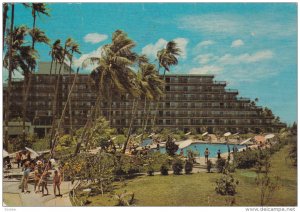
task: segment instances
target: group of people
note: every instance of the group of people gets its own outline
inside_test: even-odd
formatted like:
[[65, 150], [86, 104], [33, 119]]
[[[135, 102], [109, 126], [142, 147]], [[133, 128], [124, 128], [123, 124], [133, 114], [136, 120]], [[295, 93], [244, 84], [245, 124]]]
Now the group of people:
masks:
[[[49, 195], [49, 191], [47, 186], [49, 177], [50, 177], [51, 171], [54, 168], [51, 160], [48, 160], [41, 156], [35, 158], [31, 158], [31, 154], [30, 151], [21, 151], [16, 153], [15, 160], [18, 168], [22, 167], [22, 177], [20, 186], [22, 193], [29, 193], [28, 186], [29, 177], [32, 172], [34, 175], [34, 192], [37, 193], [42, 192], [42, 196]], [[57, 168], [59, 169], [54, 171], [53, 180], [54, 195], [56, 196], [56, 190], [58, 190], [58, 195], [61, 196], [60, 187], [62, 180], [61, 172], [62, 172], [61, 166]]]
[[[51, 166], [49, 162], [44, 164], [41, 160], [39, 160], [35, 163], [27, 161], [24, 163], [22, 180], [21, 181], [21, 188], [22, 192], [27, 193], [29, 193], [28, 186], [29, 176], [31, 172], [34, 172], [34, 192], [37, 193], [42, 192], [42, 196], [44, 196], [49, 195], [49, 191], [47, 186], [48, 184], [48, 180], [51, 173], [50, 170], [51, 170]], [[53, 181], [54, 195], [57, 196], [56, 193], [56, 188], [58, 191], [58, 196], [61, 196], [60, 187], [62, 181], [62, 177], [58, 170], [54, 171]]]

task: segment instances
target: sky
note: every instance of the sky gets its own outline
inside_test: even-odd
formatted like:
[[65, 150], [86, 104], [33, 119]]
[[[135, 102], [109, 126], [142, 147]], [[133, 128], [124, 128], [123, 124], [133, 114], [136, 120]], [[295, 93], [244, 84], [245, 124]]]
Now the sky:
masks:
[[[99, 55], [102, 46], [111, 42], [111, 34], [118, 29], [125, 31], [131, 39], [136, 42], [135, 51], [140, 54], [146, 54], [152, 63], [158, 63], [155, 59], [156, 52], [164, 47], [168, 41], [174, 40], [181, 49], [178, 66], [171, 68], [171, 73], [186, 74], [215, 74], [215, 80], [228, 81], [227, 88], [239, 90], [239, 97], [259, 98], [257, 105], [271, 108], [274, 114], [290, 125], [297, 119], [297, 3], [157, 3], [49, 3], [51, 17], [41, 15], [37, 20], [37, 26], [45, 32], [52, 42], [58, 39], [64, 40], [70, 36], [79, 43], [82, 55], [76, 55], [74, 61], [74, 67], [81, 66], [82, 61], [91, 56]], [[32, 20], [31, 11], [16, 3], [15, 10], [15, 24], [32, 26]], [[36, 48], [40, 56], [39, 61], [51, 61], [49, 54], [50, 46], [37, 44]], [[2, 76], [4, 81], [8, 76], [4, 69]], [[82, 72], [90, 72], [89, 69]], [[19, 77], [16, 73], [15, 77]]]

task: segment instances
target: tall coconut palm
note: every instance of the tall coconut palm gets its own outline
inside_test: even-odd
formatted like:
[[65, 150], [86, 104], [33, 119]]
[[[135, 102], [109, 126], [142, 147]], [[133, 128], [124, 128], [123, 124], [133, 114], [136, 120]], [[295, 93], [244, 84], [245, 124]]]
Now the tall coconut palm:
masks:
[[64, 45], [64, 48], [62, 49], [59, 48], [58, 55], [57, 53], [57, 57], [59, 60], [60, 66], [56, 80], [55, 87], [54, 97], [53, 104], [53, 112], [52, 117], [53, 115], [51, 132], [50, 139], [50, 147], [52, 147], [52, 140], [54, 136], [56, 121], [58, 120], [56, 120], [60, 113], [58, 105], [59, 101], [58, 100], [59, 87], [61, 79], [60, 80], [61, 75], [61, 71], [64, 66], [65, 68], [65, 62], [66, 58], [69, 54], [69, 52], [68, 52], [70, 47], [73, 42], [73, 39], [71, 38], [67, 38]]
[[[71, 75], [73, 55], [74, 53], [81, 54], [80, 49], [79, 51], [79, 46], [74, 40], [70, 45], [70, 54], [68, 55], [69, 57], [69, 63], [70, 61], [69, 68], [69, 79], [71, 79]], [[70, 131], [71, 139], [73, 138], [73, 134], [72, 117], [72, 100], [70, 95], [69, 104], [69, 117], [70, 127]]]
[[164, 83], [164, 81], [160, 79], [159, 74], [158, 76], [157, 71], [155, 65], [146, 63], [147, 64], [142, 65], [141, 68], [142, 77], [147, 83], [149, 91], [151, 94], [152, 95], [148, 95], [148, 102], [149, 100], [148, 110], [146, 110], [146, 103], [144, 111], [146, 112], [144, 119], [144, 121], [142, 127], [142, 131], [141, 142], [143, 139], [144, 133], [147, 127], [150, 109], [151, 109], [151, 101], [155, 100], [158, 101], [159, 99], [163, 94], [162, 88]]
[[[108, 99], [107, 103], [111, 106], [113, 92], [124, 94], [129, 93], [136, 99], [139, 95], [139, 90], [136, 85], [136, 75], [133, 71], [132, 67], [137, 62], [138, 55], [131, 50], [135, 47], [135, 43], [129, 38], [128, 38], [127, 34], [120, 30], [118, 30], [113, 33], [112, 38], [112, 43], [105, 45], [102, 49], [101, 55], [95, 57], [91, 57], [87, 59], [83, 62], [83, 68], [91, 64], [96, 66], [93, 71], [92, 74], [95, 78], [97, 80], [96, 84], [98, 87], [98, 94], [107, 99]], [[134, 102], [133, 107], [137, 104]], [[96, 107], [100, 107], [97, 104]]]
[[[31, 47], [34, 51], [35, 49], [35, 44], [36, 42], [48, 44], [49, 43], [49, 39], [47, 37], [44, 32], [37, 28], [36, 27], [36, 15], [44, 14], [45, 15], [49, 16], [48, 9], [45, 3], [33, 3], [31, 4], [25, 3], [23, 4], [25, 7], [29, 7], [32, 9], [33, 25], [32, 29], [30, 33], [32, 39], [32, 43]], [[32, 74], [34, 72], [36, 64], [32, 66], [28, 66], [28, 74], [27, 72], [25, 76], [24, 74], [23, 94], [23, 141], [25, 141], [26, 134], [25, 127], [27, 108], [27, 100], [30, 87], [31, 86]]]
[[[30, 88], [31, 87], [32, 75], [36, 66], [36, 62], [35, 61], [33, 65], [28, 65], [27, 73], [24, 75], [23, 94], [23, 140], [25, 140], [26, 133], [25, 132], [25, 125], [27, 110], [27, 101]], [[48, 44], [49, 43], [49, 39], [48, 38], [43, 31], [40, 30], [36, 28], [35, 30], [30, 30], [30, 32], [29, 33], [34, 40], [35, 42]], [[34, 52], [35, 50], [35, 49], [31, 47]], [[38, 58], [37, 56], [36, 59]]]
[[[60, 39], [58, 39], [52, 44], [51, 48], [51, 52], [50, 50], [49, 54], [51, 57], [50, 74], [51, 77], [52, 75], [52, 70], [54, 61], [56, 63], [55, 67], [57, 68], [57, 62], [61, 59], [59, 58], [61, 54], [60, 53], [61, 48], [62, 50], [61, 43]], [[56, 69], [55, 72], [56, 74]]]
[[[19, 26], [21, 27], [15, 27], [15, 29], [11, 32], [9, 32], [9, 36], [10, 38], [8, 42], [13, 41], [10, 45], [12, 46], [12, 51], [7, 53], [4, 57], [4, 67], [8, 68], [13, 72], [14, 70], [18, 71], [22, 71], [22, 73], [26, 78], [28, 75], [28, 67], [35, 66], [36, 62], [37, 54], [37, 52], [30, 47], [32, 46], [28, 46], [27, 47], [25, 38], [28, 34], [28, 28], [24, 26]], [[7, 92], [10, 93], [10, 84]], [[9, 76], [9, 81], [12, 81], [11, 80], [11, 76]], [[10, 61], [14, 61], [11, 65]], [[10, 82], [8, 83], [11, 84]]]
[[[10, 33], [11, 31], [9, 38], [9, 54], [8, 58], [9, 62], [8, 75], [8, 84], [6, 96], [5, 109], [5, 140], [4, 145], [6, 149], [8, 146], [8, 126], [10, 106], [11, 85], [12, 74], [13, 70], [13, 64], [12, 60], [13, 54], [13, 33], [12, 33], [14, 26], [14, 5], [15, 4], [11, 3], [11, 14]], [[4, 34], [2, 35], [4, 36]], [[4, 37], [3, 38], [4, 41]]]
[[[33, 33], [35, 33], [36, 27], [36, 18], [37, 14], [39, 16], [42, 14], [48, 16], [50, 16], [49, 11], [48, 7], [47, 9], [47, 4], [43, 3], [35, 3], [27, 4], [29, 3], [24, 3], [25, 8], [26, 7], [30, 7], [32, 9], [33, 25], [32, 29]], [[32, 37], [32, 49], [36, 48], [35, 47], [35, 41], [36, 41], [35, 37]]]
[[[166, 71], [170, 72], [170, 66], [173, 66], [178, 64], [178, 60], [177, 58], [180, 54], [181, 50], [178, 47], [175, 41], [169, 41], [166, 46], [166, 48], [164, 48], [161, 50], [157, 52], [157, 56], [159, 64], [159, 68], [162, 67], [164, 68], [163, 78], [164, 82], [165, 80]], [[154, 118], [153, 122], [153, 126], [154, 126], [156, 118], [159, 101], [157, 104]], [[165, 91], [165, 89], [162, 90]]]

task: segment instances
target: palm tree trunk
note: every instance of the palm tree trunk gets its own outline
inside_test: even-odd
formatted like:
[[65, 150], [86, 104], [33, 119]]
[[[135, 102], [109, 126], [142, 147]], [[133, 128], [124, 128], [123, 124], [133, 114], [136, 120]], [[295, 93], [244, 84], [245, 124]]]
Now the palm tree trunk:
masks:
[[157, 114], [158, 109], [159, 105], [159, 100], [158, 102], [157, 100], [156, 105], [153, 121], [152, 124], [152, 128], [156, 127], [155, 126], [155, 125]]
[[136, 111], [137, 111], [138, 101], [137, 99], [134, 99], [132, 109], [131, 119], [128, 131], [127, 138], [124, 144], [122, 151], [123, 155], [125, 153], [127, 146], [131, 133], [133, 123], [133, 119], [134, 119]]
[[28, 83], [26, 83], [27, 81], [26, 77], [24, 77], [24, 85], [22, 86], [24, 86], [23, 90], [24, 88], [23, 105], [23, 112], [22, 110], [23, 118], [22, 128], [23, 130], [23, 140], [25, 143], [26, 135], [25, 124], [26, 120], [27, 108], [27, 100], [29, 92], [31, 86], [32, 76], [33, 75], [30, 71], [28, 74], [29, 75], [28, 78]]
[[91, 111], [90, 116], [85, 125], [83, 131], [79, 140], [76, 146], [75, 153], [74, 151], [74, 156], [76, 156], [78, 154], [82, 143], [85, 138], [86, 132], [88, 128], [89, 124], [93, 118], [94, 114], [95, 116], [95, 120], [97, 120], [97, 114], [96, 116], [97, 110], [97, 109], [100, 105], [100, 96], [99, 94], [96, 100], [96, 103], [94, 107], [92, 107]]
[[143, 127], [142, 134], [140, 142], [144, 141], [143, 140], [143, 137], [146, 129], [147, 127], [149, 116], [150, 111], [151, 107], [151, 105], [149, 101], [148, 109], [146, 113], [148, 113], [146, 115], [146, 119]]
[[[156, 127], [155, 126], [155, 123], [157, 114], [158, 106], [159, 106], [159, 102], [158, 100], [156, 107], [154, 117], [152, 128]], [[165, 82], [166, 69], [164, 69], [163, 80]], [[163, 95], [165, 95], [165, 85], [163, 85], [164, 86], [163, 89], [163, 93], [164, 91]], [[162, 97], [160, 97], [164, 99], [166, 98]], [[163, 110], [164, 108], [164, 103], [163, 105]]]
[[[69, 117], [70, 131], [71, 141], [73, 138], [73, 132], [72, 117], [72, 100], [70, 95], [69, 106]], [[69, 79], [71, 79], [71, 68], [72, 64], [73, 50], [72, 51], [70, 60], [69, 75]]]
[[5, 37], [6, 23], [7, 17], [8, 7], [8, 3], [3, 3], [3, 38], [2, 36], [3, 40], [2, 38], [3, 49], [4, 51]]
[[[52, 57], [50, 68], [50, 79], [52, 75], [52, 68], [54, 59]], [[52, 55], [52, 52], [51, 53]]]
[[[35, 32], [36, 24], [36, 12], [33, 8], [33, 32]], [[33, 35], [32, 40], [32, 49], [35, 49], [35, 39]]]
[[[70, 92], [68, 94], [67, 101], [65, 105], [60, 118], [59, 121], [57, 130], [59, 130], [63, 121], [62, 121], [64, 117], [66, 110], [69, 99], [69, 98], [71, 95], [77, 78], [78, 74], [79, 68], [78, 68], [77, 72], [74, 78], [73, 83], [71, 87]], [[57, 139], [59, 138], [55, 136], [54, 141], [50, 149], [51, 149], [50, 152], [50, 158], [53, 158], [55, 148]], [[46, 173], [48, 170], [50, 159], [49, 161], [46, 165], [44, 169], [44, 171], [41, 178], [40, 179], [38, 183], [38, 187], [39, 186], [43, 179], [43, 177]]]
[[13, 36], [14, 18], [14, 5], [15, 4], [11, 3], [11, 18], [10, 33], [9, 52], [9, 63], [8, 84], [6, 100], [5, 105], [5, 137], [4, 148], [6, 148], [7, 150], [8, 144], [8, 126], [10, 106], [11, 85], [13, 68], [12, 59], [12, 53], [13, 49], [12, 48], [13, 40]]
[[[31, 86], [32, 72], [33, 74], [34, 70], [28, 66], [28, 78], [27, 80], [25, 75], [24, 78], [24, 88], [23, 107], [23, 121], [22, 126], [23, 138], [23, 142], [25, 142], [26, 136], [25, 124], [26, 120], [27, 108], [27, 102], [29, 90]], [[33, 35], [34, 35], [35, 30], [36, 26], [36, 13], [34, 9], [33, 10], [33, 26], [32, 31], [33, 29]], [[33, 36], [32, 35], [32, 49], [34, 50], [35, 41], [35, 37]], [[28, 83], [27, 81], [28, 79]]]
[[52, 122], [51, 133], [49, 144], [51, 149], [54, 142], [52, 144], [52, 139], [54, 138], [56, 118], [59, 114], [58, 107], [58, 94], [60, 79], [61, 73], [61, 69], [64, 63], [65, 54], [64, 52], [62, 59], [63, 57], [63, 59], [60, 65], [59, 71], [56, 82], [55, 89], [54, 99], [53, 106], [54, 110]]

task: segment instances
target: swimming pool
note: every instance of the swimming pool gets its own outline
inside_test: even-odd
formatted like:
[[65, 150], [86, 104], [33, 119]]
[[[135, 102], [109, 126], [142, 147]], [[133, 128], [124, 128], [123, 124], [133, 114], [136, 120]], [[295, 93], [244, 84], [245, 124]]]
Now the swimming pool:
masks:
[[[191, 145], [183, 149], [184, 155], [184, 156], [188, 156], [187, 155], [188, 150], [197, 151], [199, 154], [200, 152], [200, 157], [204, 157], [204, 152], [207, 147], [210, 152], [209, 158], [210, 157], [217, 157], [217, 152], [220, 148], [221, 154], [229, 152], [226, 144], [210, 144], [198, 143], [194, 143], [196, 144], [191, 144]], [[231, 153], [234, 146], [235, 146], [239, 149], [245, 147], [244, 145], [237, 145], [229, 144], [230, 149]], [[165, 153], [166, 151], [165, 147], [161, 147], [160, 150], [161, 153]], [[177, 152], [177, 154], [180, 154], [180, 148]]]

